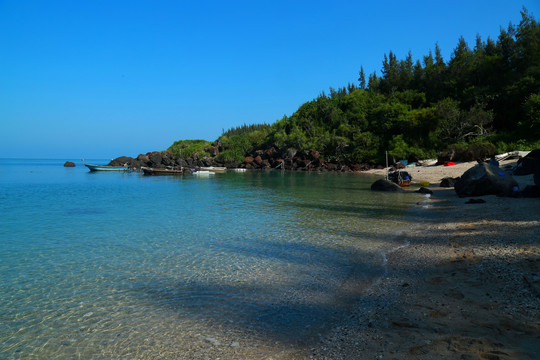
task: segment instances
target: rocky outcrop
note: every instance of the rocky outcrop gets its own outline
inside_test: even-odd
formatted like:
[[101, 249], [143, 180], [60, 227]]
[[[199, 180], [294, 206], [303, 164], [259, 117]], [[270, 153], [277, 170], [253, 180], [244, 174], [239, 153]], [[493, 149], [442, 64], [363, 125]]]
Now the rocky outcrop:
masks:
[[512, 196], [519, 188], [517, 182], [513, 179], [511, 175], [506, 173], [498, 167], [487, 163], [480, 163], [465, 172], [457, 182], [455, 183], [454, 188], [458, 196], [463, 197], [490, 195], [497, 195]]
[[403, 190], [400, 186], [395, 183], [388, 180], [382, 179], [380, 179], [376, 181], [371, 185], [371, 190], [374, 191], [403, 191]]
[[75, 163], [68, 161], [66, 161], [63, 166], [66, 167], [74, 167], [76, 166]]
[[225, 163], [217, 160], [220, 157], [212, 155], [221, 153], [217, 145], [210, 148], [204, 149], [213, 156], [200, 156], [197, 152], [190, 158], [177, 159], [171, 152], [151, 152], [139, 155], [135, 158], [122, 156], [111, 161], [108, 165], [121, 166], [127, 165], [133, 169], [139, 169], [142, 167], [163, 168], [180, 166], [193, 168], [204, 166], [224, 166], [228, 168], [265, 169], [278, 169], [302, 171], [339, 171], [343, 172], [356, 171], [364, 171], [372, 168], [373, 164], [360, 164], [330, 163], [321, 160], [321, 156], [319, 152], [314, 150], [307, 152], [300, 152], [295, 149], [290, 148], [281, 150], [275, 146], [268, 147], [266, 150], [257, 150], [245, 157], [243, 162], [230, 161]]

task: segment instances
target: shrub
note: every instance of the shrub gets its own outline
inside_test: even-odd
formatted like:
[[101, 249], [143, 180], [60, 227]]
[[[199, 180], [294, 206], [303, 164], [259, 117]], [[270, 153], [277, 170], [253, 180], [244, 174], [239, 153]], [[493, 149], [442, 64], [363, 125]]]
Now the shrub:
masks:
[[173, 143], [167, 150], [173, 154], [177, 158], [188, 158], [192, 157], [195, 152], [202, 156], [207, 156], [211, 155], [203, 150], [213, 145], [208, 141], [204, 140], [178, 140]]

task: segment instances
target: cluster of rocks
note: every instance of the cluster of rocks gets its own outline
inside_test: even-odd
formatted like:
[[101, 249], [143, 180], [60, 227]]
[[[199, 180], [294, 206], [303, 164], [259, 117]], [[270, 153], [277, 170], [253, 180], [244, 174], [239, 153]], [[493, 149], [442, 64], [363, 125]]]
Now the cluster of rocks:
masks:
[[[454, 188], [458, 196], [463, 197], [490, 195], [508, 196], [515, 197], [540, 197], [540, 149], [532, 151], [526, 156], [518, 161], [518, 166], [514, 169], [501, 169], [497, 164], [491, 163], [481, 163], [465, 172], [462, 176], [455, 181]], [[534, 185], [528, 185], [522, 190], [512, 175], [519, 176], [534, 175]]]
[[[489, 195], [493, 195], [513, 197], [540, 197], [540, 149], [532, 151], [526, 156], [518, 161], [516, 168], [500, 168], [496, 161], [485, 162], [481, 162], [468, 170], [460, 177], [454, 178], [448, 177], [443, 179], [440, 184], [441, 187], [454, 187], [456, 194], [460, 197], [468, 197]], [[398, 191], [403, 190], [394, 182], [381, 179], [372, 184], [371, 190], [375, 191]], [[517, 176], [534, 175], [534, 185], [529, 185], [522, 189], [512, 175]]]
[[[218, 150], [210, 152], [211, 156], [200, 156], [196, 152], [192, 157], [183, 159], [175, 158], [173, 154], [169, 152], [152, 152], [138, 155], [136, 158], [126, 156], [122, 156], [112, 160], [108, 165], [115, 166], [128, 166], [133, 169], [139, 169], [142, 167], [161, 168], [187, 167], [191, 168], [200, 167], [217, 166], [231, 168], [261, 169], [279, 169], [305, 171], [339, 171], [344, 172], [368, 170], [374, 167], [368, 164], [353, 164], [335, 163], [322, 161], [319, 152], [313, 150], [308, 153], [298, 151], [291, 149], [280, 151], [275, 147], [271, 147], [266, 150], [257, 150], [251, 156], [246, 156], [243, 162], [239, 162], [233, 161], [224, 163], [217, 160]], [[215, 148], [204, 150], [211, 150]]]
[[137, 170], [143, 167], [148, 167], [160, 169], [180, 167], [191, 168], [210, 166], [223, 166], [222, 164], [218, 164], [212, 157], [206, 156], [200, 158], [197, 152], [192, 157], [184, 159], [177, 158], [170, 152], [160, 152], [156, 151], [138, 155], [136, 158], [126, 156], [122, 156], [112, 160], [108, 165], [115, 166], [127, 166], [135, 170]]
[[275, 147], [271, 147], [266, 150], [258, 150], [251, 156], [247, 156], [241, 166], [250, 169], [279, 169], [305, 171], [340, 171], [344, 172], [357, 171], [364, 171], [372, 168], [374, 166], [367, 164], [351, 164], [326, 162], [321, 160], [320, 153], [314, 150], [307, 153], [298, 151], [294, 149], [288, 149], [281, 151]]

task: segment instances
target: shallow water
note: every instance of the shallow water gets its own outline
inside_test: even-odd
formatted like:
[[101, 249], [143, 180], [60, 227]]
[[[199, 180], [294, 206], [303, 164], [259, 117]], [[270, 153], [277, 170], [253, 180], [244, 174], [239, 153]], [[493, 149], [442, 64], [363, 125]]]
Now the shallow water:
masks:
[[187, 176], [182, 177], [144, 176], [138, 173], [91, 173], [78, 160], [76, 168], [64, 168], [60, 160], [0, 160], [0, 358], [203, 358], [212, 354], [265, 357], [284, 347], [293, 347], [310, 341], [347, 312], [361, 294], [350, 289], [351, 282], [360, 288], [370, 287], [384, 272], [384, 252], [403, 244], [396, 234], [404, 225], [403, 214], [418, 197], [414, 194], [371, 193], [368, 188], [375, 178], [356, 174], [273, 172], [226, 173], [203, 177]]

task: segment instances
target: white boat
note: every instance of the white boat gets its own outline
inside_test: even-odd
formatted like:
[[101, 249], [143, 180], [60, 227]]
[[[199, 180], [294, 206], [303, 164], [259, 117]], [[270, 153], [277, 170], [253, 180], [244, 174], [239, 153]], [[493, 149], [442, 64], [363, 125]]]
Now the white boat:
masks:
[[90, 171], [130, 171], [130, 168], [126, 166], [118, 166], [102, 165], [84, 164], [85, 166], [89, 168]]
[[427, 159], [425, 160], [419, 160], [417, 161], [419, 165], [424, 166], [430, 166], [434, 165], [439, 161], [436, 159]]
[[198, 170], [200, 171], [195, 171], [191, 174], [196, 175], [212, 175], [216, 174], [212, 171]]
[[495, 155], [495, 160], [500, 161], [502, 161], [508, 159], [512, 159], [525, 157], [531, 151], [511, 151], [513, 152], [509, 152], [501, 154]]

